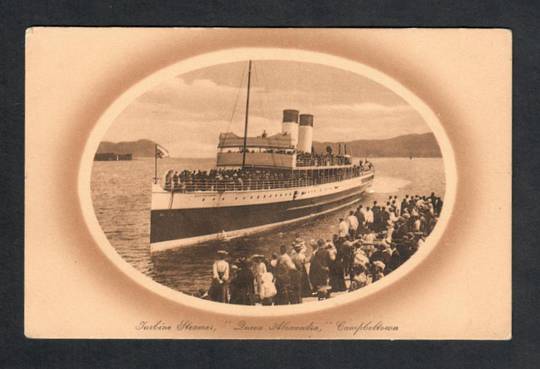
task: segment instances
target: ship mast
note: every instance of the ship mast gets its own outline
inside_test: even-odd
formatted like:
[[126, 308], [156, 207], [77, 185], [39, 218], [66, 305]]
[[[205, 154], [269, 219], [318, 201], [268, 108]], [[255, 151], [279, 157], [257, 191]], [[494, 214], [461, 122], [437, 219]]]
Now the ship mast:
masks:
[[249, 106], [250, 92], [251, 72], [252, 62], [253, 61], [249, 60], [248, 69], [248, 75], [247, 94], [246, 105], [245, 124], [244, 131], [243, 146], [242, 167], [243, 168], [245, 167], [246, 155], [247, 140], [248, 124]]

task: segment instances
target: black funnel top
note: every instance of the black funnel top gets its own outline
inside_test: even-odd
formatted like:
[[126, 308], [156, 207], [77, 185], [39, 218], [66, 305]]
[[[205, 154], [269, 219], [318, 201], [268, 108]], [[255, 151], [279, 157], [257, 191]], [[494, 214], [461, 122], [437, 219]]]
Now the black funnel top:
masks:
[[298, 112], [298, 110], [286, 109], [287, 110], [283, 110], [283, 122], [293, 122], [298, 123], [299, 110]]

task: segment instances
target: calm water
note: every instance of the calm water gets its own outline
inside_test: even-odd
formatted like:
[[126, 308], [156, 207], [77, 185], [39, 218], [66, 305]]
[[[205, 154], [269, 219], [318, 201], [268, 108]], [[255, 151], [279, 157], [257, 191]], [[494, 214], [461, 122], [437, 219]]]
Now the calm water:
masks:
[[[223, 243], [219, 242], [188, 247], [151, 256], [149, 250], [151, 183], [154, 173], [154, 161], [151, 157], [131, 161], [109, 162], [94, 162], [91, 183], [93, 201], [97, 218], [111, 244], [121, 256], [138, 270], [148, 275], [158, 282], [183, 292], [192, 293], [202, 288], [208, 288], [211, 277], [211, 267], [216, 249], [225, 248], [235, 257], [262, 254], [269, 256], [278, 249], [281, 244], [290, 244], [297, 234], [306, 240], [331, 237], [333, 233], [337, 233], [338, 218], [346, 214], [357, 205], [302, 223], [275, 230], [269, 233]], [[361, 203], [370, 204], [375, 200], [384, 201], [391, 195], [396, 195], [400, 198], [407, 194], [424, 194], [428, 195], [432, 192], [442, 196], [445, 188], [443, 163], [441, 158], [414, 159], [402, 158], [381, 158], [370, 160], [375, 164], [376, 172], [375, 181], [369, 193], [364, 194]], [[196, 160], [166, 158], [158, 160], [158, 175], [171, 168], [180, 169], [190, 169], [207, 168], [213, 166], [213, 160], [202, 159]]]

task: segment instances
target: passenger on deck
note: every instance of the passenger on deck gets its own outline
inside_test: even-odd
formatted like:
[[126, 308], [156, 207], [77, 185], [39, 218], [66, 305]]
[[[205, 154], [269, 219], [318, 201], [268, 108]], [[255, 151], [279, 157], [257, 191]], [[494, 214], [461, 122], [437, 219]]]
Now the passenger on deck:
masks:
[[[360, 165], [354, 165], [348, 168], [332, 169], [332, 172], [319, 176], [319, 173], [312, 173], [310, 178], [300, 170], [296, 172], [271, 170], [259, 168], [229, 169], [220, 168], [207, 171], [200, 170], [175, 172], [171, 170], [165, 175], [163, 184], [165, 189], [185, 192], [202, 191], [221, 191], [267, 189], [319, 184], [346, 179], [359, 176], [372, 168], [370, 163], [365, 162]], [[307, 166], [342, 165], [350, 165], [350, 158], [325, 154], [324, 155], [304, 153], [297, 153], [298, 167]], [[272, 153], [279, 153], [275, 149]]]

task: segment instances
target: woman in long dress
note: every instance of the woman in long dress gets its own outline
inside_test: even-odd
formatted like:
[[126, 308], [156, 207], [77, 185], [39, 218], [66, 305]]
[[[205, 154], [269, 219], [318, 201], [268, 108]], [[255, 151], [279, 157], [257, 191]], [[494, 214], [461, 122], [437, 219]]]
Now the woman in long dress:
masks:
[[312, 294], [312, 289], [309, 278], [307, 270], [306, 264], [309, 263], [309, 259], [306, 254], [306, 250], [305, 241], [297, 239], [293, 245], [295, 252], [292, 258], [298, 271], [299, 271], [300, 277], [299, 293], [301, 297], [310, 297]]
[[338, 292], [346, 290], [346, 286], [344, 276], [344, 269], [343, 265], [344, 251], [342, 240], [334, 236], [334, 243], [329, 243], [329, 252], [332, 257], [333, 254], [333, 259], [330, 263], [330, 273], [329, 277], [330, 279], [330, 283], [333, 292]]
[[262, 277], [267, 271], [266, 264], [264, 261], [264, 255], [253, 255], [253, 270], [255, 285], [254, 293], [258, 298], [262, 300], [261, 296], [262, 286]]
[[229, 264], [225, 259], [228, 254], [225, 250], [219, 250], [217, 253], [217, 260], [214, 262], [212, 272], [213, 270], [212, 281], [208, 294], [212, 301], [227, 303], [228, 301], [228, 286], [230, 274], [230, 268]]

